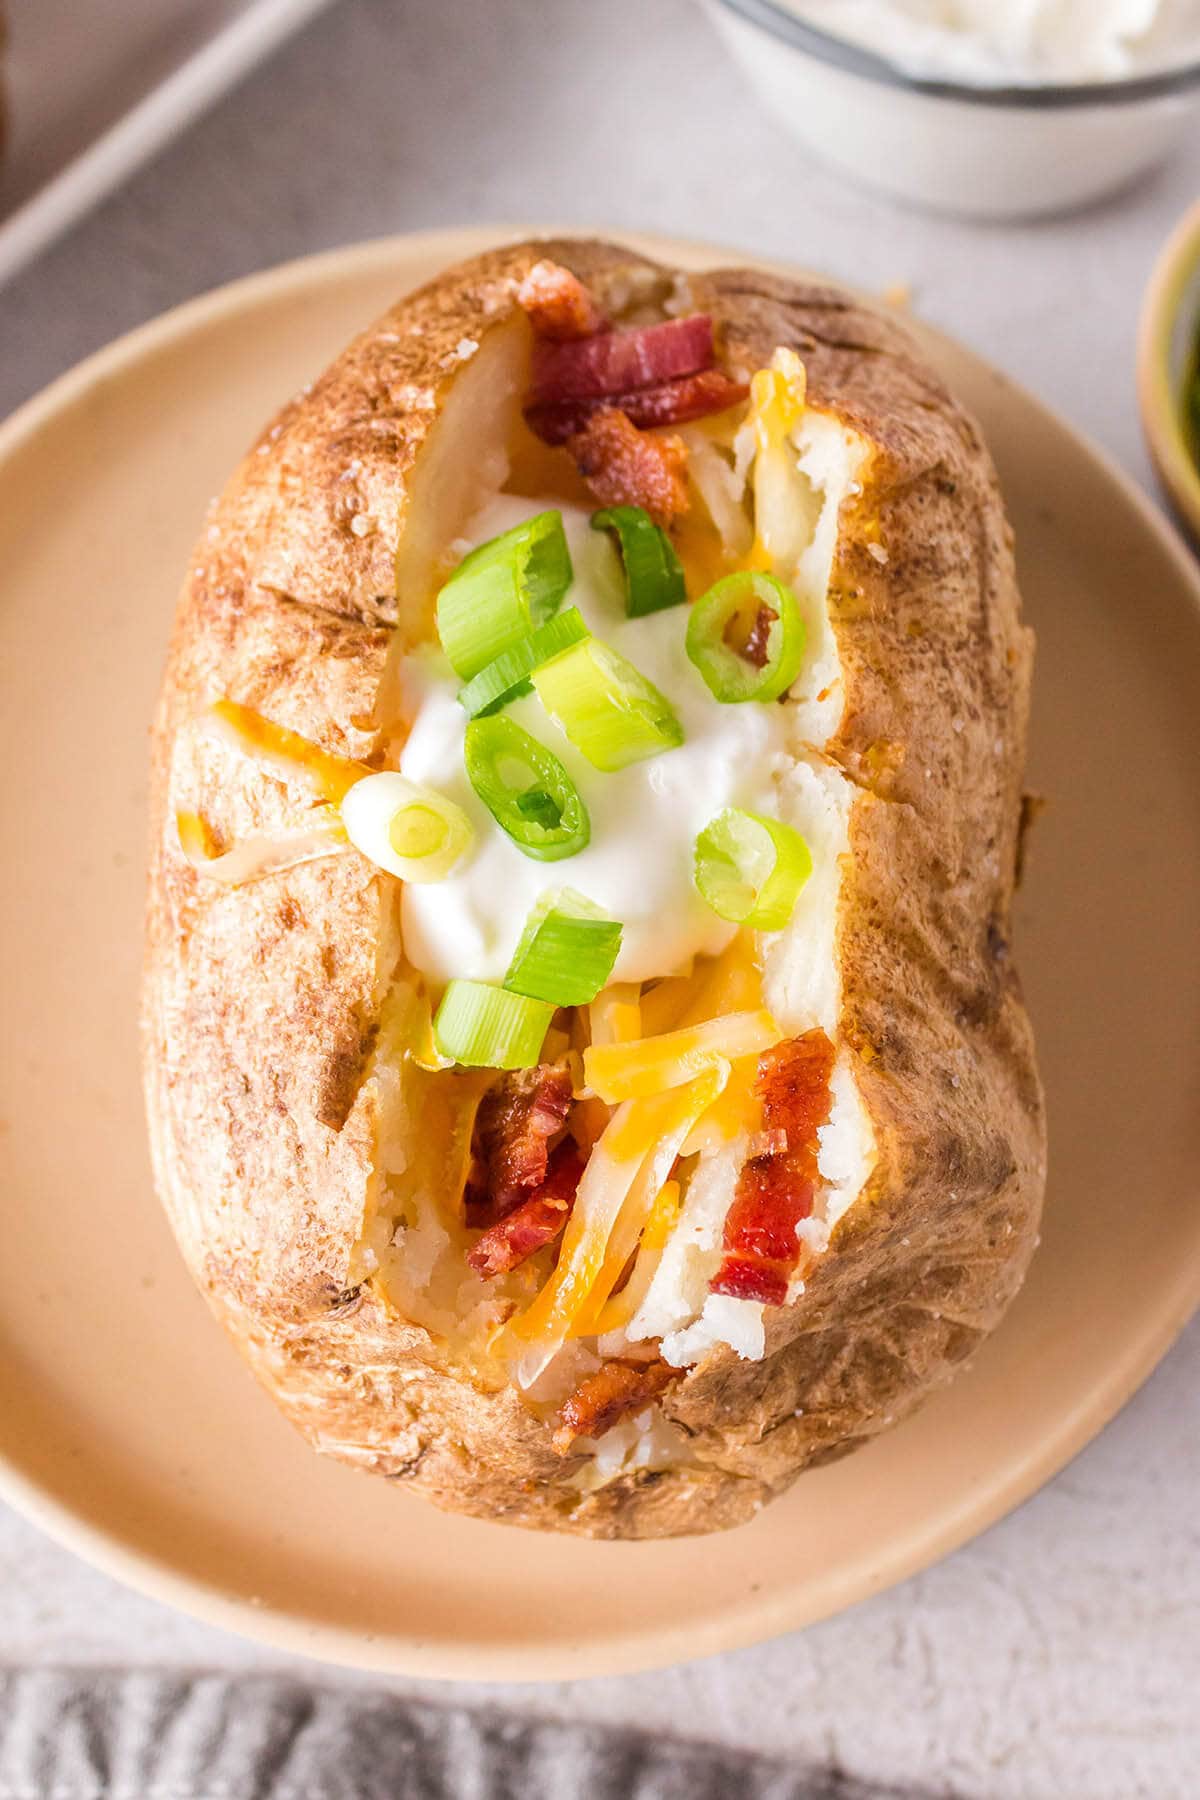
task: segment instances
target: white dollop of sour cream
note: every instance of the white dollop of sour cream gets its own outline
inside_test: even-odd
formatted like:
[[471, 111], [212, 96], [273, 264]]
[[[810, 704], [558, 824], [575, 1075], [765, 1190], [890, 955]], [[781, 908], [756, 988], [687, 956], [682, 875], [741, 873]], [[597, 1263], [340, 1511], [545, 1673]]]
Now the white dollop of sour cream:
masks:
[[464, 809], [476, 831], [473, 846], [443, 881], [403, 888], [402, 925], [406, 956], [437, 983], [456, 978], [502, 981], [529, 913], [542, 893], [568, 887], [585, 895], [625, 928], [613, 980], [643, 981], [686, 970], [695, 954], [718, 954], [735, 932], [702, 901], [692, 881], [694, 840], [716, 813], [728, 806], [775, 812], [773, 779], [787, 762], [785, 708], [770, 703], [720, 704], [714, 700], [685, 651], [686, 608], [677, 606], [638, 620], [626, 617], [619, 556], [608, 533], [593, 530], [584, 508], [500, 495], [476, 517], [464, 538], [464, 548], [483, 543], [549, 506], [561, 511], [575, 577], [562, 606], [577, 606], [591, 632], [625, 657], [669, 698], [685, 730], [684, 744], [612, 774], [597, 770], [573, 747], [533, 694], [511, 703], [505, 713], [557, 756], [577, 786], [591, 817], [591, 840], [580, 853], [554, 863], [526, 857], [496, 823], [467, 780], [463, 757], [466, 715], [455, 697], [461, 684], [439, 649], [429, 648], [407, 658], [402, 673], [405, 717], [412, 723], [398, 767], [410, 780], [434, 787]]
[[1190, 60], [1200, 53], [1200, 3], [1196, 0], [790, 0], [791, 10], [823, 30], [868, 49], [913, 75], [978, 85], [1060, 83], [1118, 80]]

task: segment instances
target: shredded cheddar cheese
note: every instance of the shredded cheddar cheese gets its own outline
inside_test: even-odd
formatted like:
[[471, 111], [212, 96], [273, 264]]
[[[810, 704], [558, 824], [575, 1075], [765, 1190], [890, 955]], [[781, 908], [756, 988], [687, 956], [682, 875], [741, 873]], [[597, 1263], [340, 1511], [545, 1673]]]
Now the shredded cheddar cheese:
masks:
[[648, 1292], [664, 1248], [677, 1220], [680, 1208], [681, 1186], [677, 1180], [670, 1179], [660, 1190], [641, 1238], [633, 1268], [623, 1288], [609, 1298], [591, 1320], [591, 1330], [598, 1336], [624, 1328], [635, 1315]]
[[213, 835], [206, 822], [195, 812], [179, 811], [175, 817], [181, 849], [191, 866], [204, 876], [229, 887], [240, 887], [305, 863], [344, 853], [350, 846], [339, 816], [332, 808], [322, 808], [317, 821], [307, 830], [283, 835], [253, 834], [218, 854]]
[[701, 1024], [622, 1044], [592, 1045], [584, 1054], [584, 1076], [588, 1088], [609, 1104], [656, 1094], [693, 1080], [717, 1058], [730, 1062], [758, 1054], [778, 1042], [782, 1034], [766, 1009], [726, 1014]]
[[806, 401], [806, 370], [794, 351], [781, 347], [775, 351], [770, 367], [756, 371], [751, 380], [750, 422], [753, 428], [756, 451], [754, 469], [754, 543], [744, 566], [753, 571], [776, 572], [782, 545], [777, 540], [781, 521], [791, 521], [790, 497], [796, 478], [794, 453], [789, 453], [788, 438], [803, 417]]
[[216, 860], [219, 854], [215, 838], [203, 817], [193, 811], [177, 811], [176, 824], [180, 845], [186, 858], [195, 866]]
[[195, 811], [181, 810], [175, 814], [181, 851], [195, 870], [228, 887], [242, 886], [302, 864], [341, 853], [349, 848], [349, 840], [338, 808], [347, 791], [371, 771], [364, 764], [323, 751], [305, 738], [266, 719], [252, 709], [224, 698], [207, 709], [206, 719], [223, 739], [285, 779], [301, 779], [324, 803], [309, 819], [305, 829], [289, 834], [252, 834], [222, 853], [207, 821]]
[[758, 1057], [752, 1056], [740, 1059], [731, 1065], [730, 1076], [722, 1092], [696, 1124], [681, 1149], [681, 1155], [688, 1156], [717, 1149], [734, 1139], [748, 1124], [754, 1116]]
[[775, 352], [769, 367], [756, 371], [751, 380], [751, 412], [759, 454], [768, 454], [779, 449], [787, 436], [800, 421], [806, 402], [806, 371], [798, 355], [791, 349], [780, 347]]
[[299, 779], [328, 803], [339, 804], [350, 787], [373, 771], [364, 764], [323, 750], [302, 736], [267, 719], [252, 709], [227, 699], [221, 699], [210, 706], [207, 716], [226, 740], [285, 779]]
[[641, 1034], [640, 983], [614, 983], [600, 994], [591, 1004], [589, 1010], [591, 1044], [609, 1044], [627, 1042], [638, 1038]]
[[716, 1098], [728, 1075], [728, 1064], [715, 1063], [683, 1088], [624, 1103], [591, 1154], [566, 1228], [555, 1268], [530, 1307], [507, 1324], [506, 1335], [519, 1354], [522, 1347], [535, 1346], [533, 1378], [576, 1327], [580, 1317], [598, 1315], [634, 1251], [660, 1192], [693, 1125]]

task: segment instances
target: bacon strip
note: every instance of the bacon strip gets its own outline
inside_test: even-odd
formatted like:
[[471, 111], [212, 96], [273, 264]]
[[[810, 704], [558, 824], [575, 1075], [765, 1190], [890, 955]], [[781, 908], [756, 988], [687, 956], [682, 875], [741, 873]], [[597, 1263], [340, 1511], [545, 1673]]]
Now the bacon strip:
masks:
[[571, 1077], [565, 1069], [547, 1065], [507, 1074], [484, 1095], [476, 1117], [472, 1148], [474, 1161], [464, 1197], [467, 1224], [477, 1228], [491, 1226], [542, 1187], [546, 1180], [551, 1140], [563, 1129], [572, 1095]]
[[640, 428], [653, 428], [682, 423], [722, 410], [745, 398], [749, 389], [715, 368], [640, 389], [619, 393], [607, 399], [572, 399], [550, 402], [535, 402], [525, 409], [525, 418], [536, 435], [551, 445], [561, 445], [586, 426], [588, 419], [603, 406], [615, 407]]
[[521, 284], [517, 296], [518, 302], [528, 315], [532, 328], [539, 339], [563, 342], [588, 338], [597, 333], [609, 330], [608, 324], [585, 286], [569, 270], [549, 260], [542, 260], [533, 265]]
[[554, 1449], [561, 1455], [569, 1454], [575, 1437], [599, 1438], [626, 1414], [639, 1409], [658, 1397], [682, 1372], [657, 1359], [651, 1362], [635, 1364], [609, 1361], [578, 1387], [559, 1411], [560, 1424], [552, 1440]]
[[776, 1046], [761, 1056], [755, 1089], [761, 1102], [763, 1131], [787, 1131], [787, 1149], [749, 1158], [741, 1171], [724, 1230], [724, 1258], [710, 1285], [711, 1292], [772, 1304], [782, 1304], [800, 1255], [796, 1226], [811, 1214], [818, 1180], [818, 1129], [828, 1119], [832, 1101], [830, 1082], [834, 1059], [833, 1044], [819, 1028]]
[[569, 447], [581, 475], [603, 505], [632, 504], [642, 506], [655, 522], [665, 527], [687, 509], [688, 498], [685, 480], [687, 449], [680, 438], [643, 435], [621, 411], [603, 408], [592, 415], [583, 430], [569, 440]]
[[546, 1181], [534, 1196], [522, 1202], [486, 1230], [466, 1255], [468, 1265], [487, 1280], [514, 1269], [558, 1236], [572, 1210], [585, 1162], [573, 1143], [564, 1140], [551, 1156]]
[[535, 403], [601, 399], [656, 385], [711, 368], [714, 354], [712, 321], [707, 315], [697, 314], [645, 327], [596, 334], [570, 342], [537, 342], [533, 347], [531, 400]]

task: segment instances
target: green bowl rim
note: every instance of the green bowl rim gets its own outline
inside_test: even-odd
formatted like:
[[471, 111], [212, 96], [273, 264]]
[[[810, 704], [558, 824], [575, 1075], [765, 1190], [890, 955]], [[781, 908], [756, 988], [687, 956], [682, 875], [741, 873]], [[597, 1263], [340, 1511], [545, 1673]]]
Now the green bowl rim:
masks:
[[[1139, 405], [1149, 451], [1168, 493], [1195, 533], [1200, 534], [1200, 469], [1188, 437], [1181, 395], [1173, 381], [1170, 360], [1171, 344], [1186, 291], [1200, 267], [1200, 202], [1195, 203], [1181, 219], [1158, 258], [1148, 284], [1140, 316], [1137, 372]], [[1198, 300], [1192, 329], [1200, 351], [1200, 304]]]

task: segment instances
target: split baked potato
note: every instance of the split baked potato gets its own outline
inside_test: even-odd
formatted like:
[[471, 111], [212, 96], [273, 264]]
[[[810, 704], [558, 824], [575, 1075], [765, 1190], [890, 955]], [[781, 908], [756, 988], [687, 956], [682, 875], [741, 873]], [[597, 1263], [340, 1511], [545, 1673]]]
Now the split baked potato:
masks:
[[261, 1381], [313, 1446], [457, 1510], [528, 1526], [631, 1539], [710, 1530], [744, 1521], [807, 1467], [843, 1454], [912, 1410], [977, 1348], [1019, 1288], [1036, 1240], [1044, 1182], [1043, 1102], [1009, 939], [1033, 642], [1021, 619], [1008, 524], [983, 439], [899, 326], [841, 291], [736, 268], [682, 275], [603, 242], [554, 240], [499, 249], [449, 271], [378, 320], [268, 427], [211, 511], [183, 589], [156, 722], [144, 1010], [145, 1081], [156, 1180], [191, 1273]]

